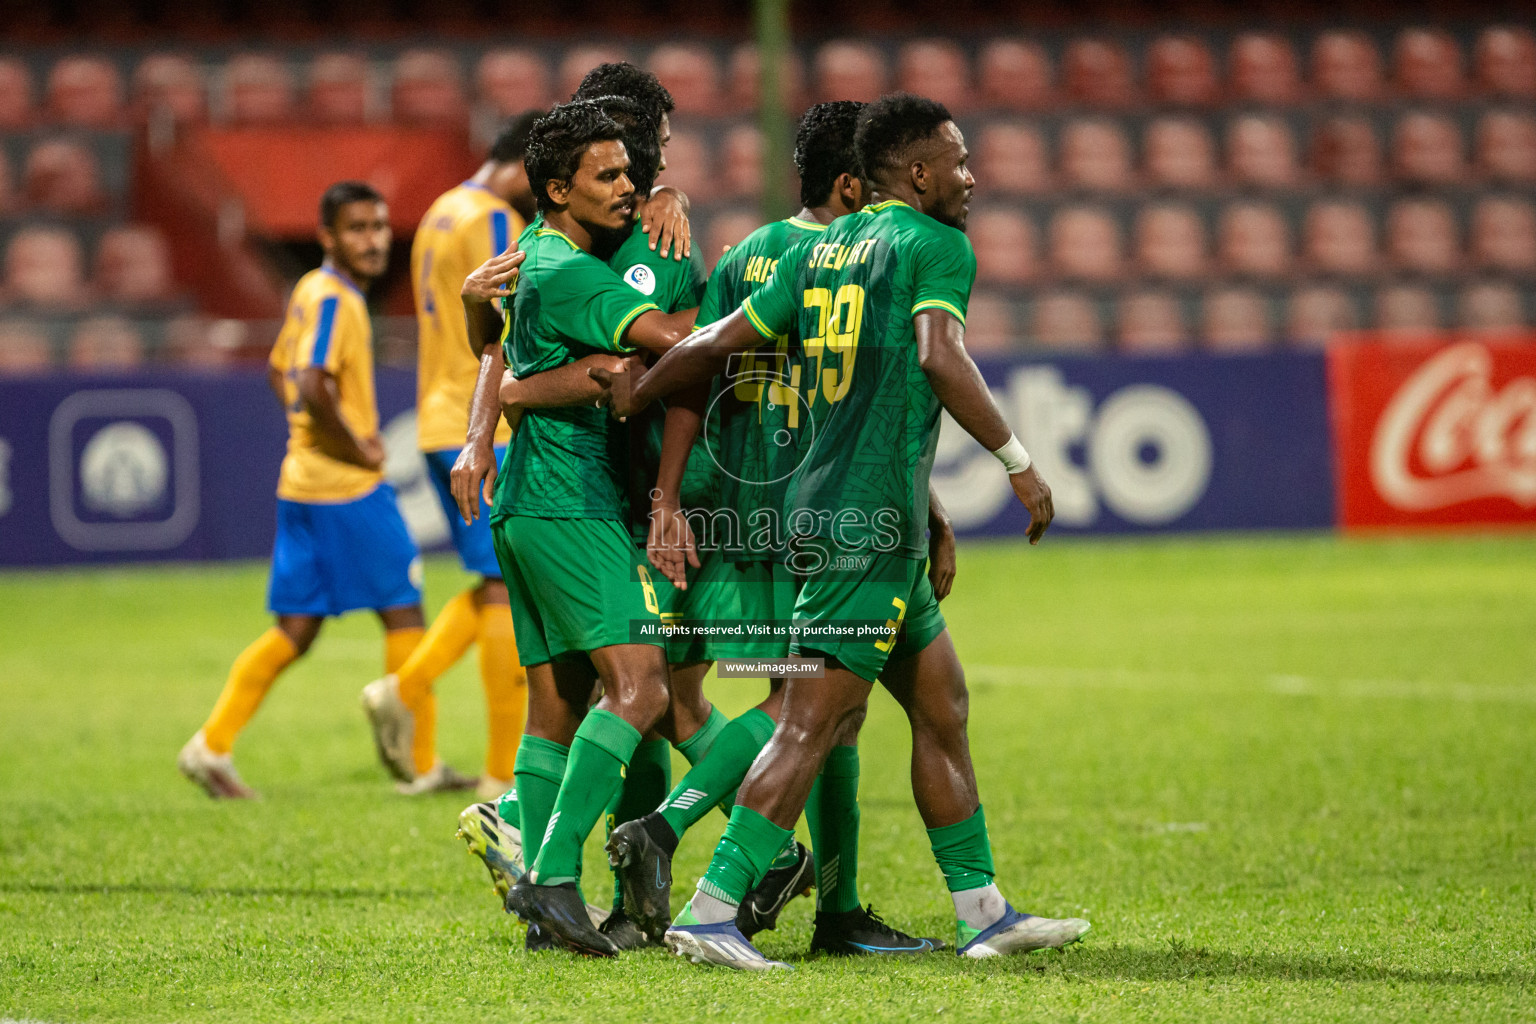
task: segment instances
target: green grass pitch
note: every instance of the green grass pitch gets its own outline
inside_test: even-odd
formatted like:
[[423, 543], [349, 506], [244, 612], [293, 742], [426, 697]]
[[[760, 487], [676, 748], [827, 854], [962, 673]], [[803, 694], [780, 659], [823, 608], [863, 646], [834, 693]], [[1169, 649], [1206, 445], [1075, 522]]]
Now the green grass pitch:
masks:
[[[364, 615], [331, 624], [308, 659], [284, 676], [236, 749], [239, 766], [266, 799], [248, 806], [211, 803], [175, 773], [173, 756], [210, 707], [232, 658], [263, 627], [264, 565], [0, 574], [0, 1018], [64, 1021], [1022, 1020], [1369, 1021], [1532, 1020], [1536, 1007], [1536, 536], [1358, 540], [1324, 537], [1224, 538], [963, 545], [956, 591], [944, 606], [972, 686], [971, 739], [1003, 889], [1022, 909], [1091, 918], [1095, 929], [1080, 948], [982, 963], [943, 953], [910, 960], [806, 961], [811, 903], [798, 899], [761, 946], [799, 969], [763, 978], [701, 969], [654, 950], [603, 963], [521, 952], [521, 930], [501, 911], [482, 870], [451, 835], [463, 798], [395, 796], [375, 760], [356, 697], [382, 660], [376, 622]], [[952, 940], [952, 912], [909, 795], [904, 721], [877, 689], [864, 738], [861, 891], [894, 924]], [[479, 684], [471, 657], [440, 682], [442, 748], [450, 763], [475, 771], [483, 744]], [[679, 902], [705, 864], [724, 820], [714, 815], [684, 842], [676, 869]], [[434, 608], [465, 581], [455, 564], [431, 562], [427, 587]], [[731, 714], [758, 700], [759, 683], [710, 684], [711, 695]], [[604, 890], [597, 839], [588, 847], [588, 895]]]

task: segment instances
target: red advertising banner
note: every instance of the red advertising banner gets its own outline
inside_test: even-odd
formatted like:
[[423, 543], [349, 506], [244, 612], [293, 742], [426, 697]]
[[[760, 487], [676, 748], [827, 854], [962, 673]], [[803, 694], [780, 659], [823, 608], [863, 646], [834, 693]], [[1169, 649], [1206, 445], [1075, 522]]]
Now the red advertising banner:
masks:
[[1357, 528], [1536, 523], [1536, 342], [1458, 340], [1445, 343], [1365, 343], [1341, 346], [1328, 351], [1328, 375], [1338, 482], [1339, 522], [1345, 529]]

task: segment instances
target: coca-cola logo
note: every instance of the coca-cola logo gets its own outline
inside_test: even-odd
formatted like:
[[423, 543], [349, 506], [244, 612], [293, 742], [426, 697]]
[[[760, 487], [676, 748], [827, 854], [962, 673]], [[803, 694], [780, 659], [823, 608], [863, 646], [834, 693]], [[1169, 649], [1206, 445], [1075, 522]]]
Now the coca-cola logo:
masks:
[[1370, 474], [1377, 491], [1386, 501], [1403, 510], [1433, 510], [1485, 498], [1506, 497], [1526, 509], [1536, 505], [1536, 377], [1517, 377], [1498, 389], [1493, 383], [1493, 354], [1480, 343], [1462, 343], [1446, 348], [1421, 365], [1391, 399], [1377, 425], [1370, 451]]

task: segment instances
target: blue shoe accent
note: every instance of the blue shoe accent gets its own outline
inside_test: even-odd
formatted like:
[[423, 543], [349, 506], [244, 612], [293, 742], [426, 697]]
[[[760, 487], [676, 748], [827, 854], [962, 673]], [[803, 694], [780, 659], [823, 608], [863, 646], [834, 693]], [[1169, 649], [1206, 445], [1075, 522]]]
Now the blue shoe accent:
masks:
[[[1084, 919], [1051, 919], [1020, 912], [1005, 902], [1006, 911], [1000, 919], [982, 931], [973, 933], [969, 940], [958, 944], [957, 954], [963, 957], [980, 958], [1030, 951], [1045, 948], [1058, 948], [1080, 939], [1092, 926]], [[958, 927], [963, 933], [973, 931], [960, 921]]]

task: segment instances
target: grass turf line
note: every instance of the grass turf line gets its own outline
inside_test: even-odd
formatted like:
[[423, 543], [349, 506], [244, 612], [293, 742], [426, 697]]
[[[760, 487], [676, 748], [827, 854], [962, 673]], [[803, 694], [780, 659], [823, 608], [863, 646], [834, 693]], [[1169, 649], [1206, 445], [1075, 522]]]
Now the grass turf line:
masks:
[[[520, 952], [521, 931], [498, 909], [483, 872], [452, 837], [458, 797], [398, 798], [375, 762], [356, 693], [381, 670], [379, 627], [365, 614], [329, 624], [310, 656], [283, 677], [237, 747], [237, 763], [266, 799], [254, 805], [213, 804], [174, 773], [174, 753], [206, 714], [234, 654], [263, 628], [264, 566], [0, 574], [0, 1017], [62, 1021], [757, 1019], [761, 1020], [1522, 1020], [1536, 1003], [1536, 762], [1536, 537], [1359, 541], [1307, 536], [963, 545], [955, 594], [943, 605], [972, 684], [972, 745], [1004, 890], [1024, 910], [1089, 916], [1096, 928], [1080, 949], [974, 964], [943, 953], [899, 961], [799, 960], [809, 943], [810, 901], [796, 901], [761, 946], [801, 969], [766, 979], [692, 968], [657, 950], [602, 964]], [[861, 891], [893, 924], [952, 941], [952, 915], [907, 788], [905, 722], [877, 690], [863, 748]], [[440, 736], [446, 759], [473, 772], [483, 749], [481, 697], [472, 656], [440, 682]], [[682, 843], [676, 868], [678, 904], [705, 864], [724, 819], [713, 815]], [[755, 702], [761, 683], [710, 683], [711, 696], [732, 714]], [[440, 558], [429, 563], [428, 590], [435, 608], [467, 580]], [[597, 842], [588, 846], [588, 894], [599, 900], [604, 877]]]

